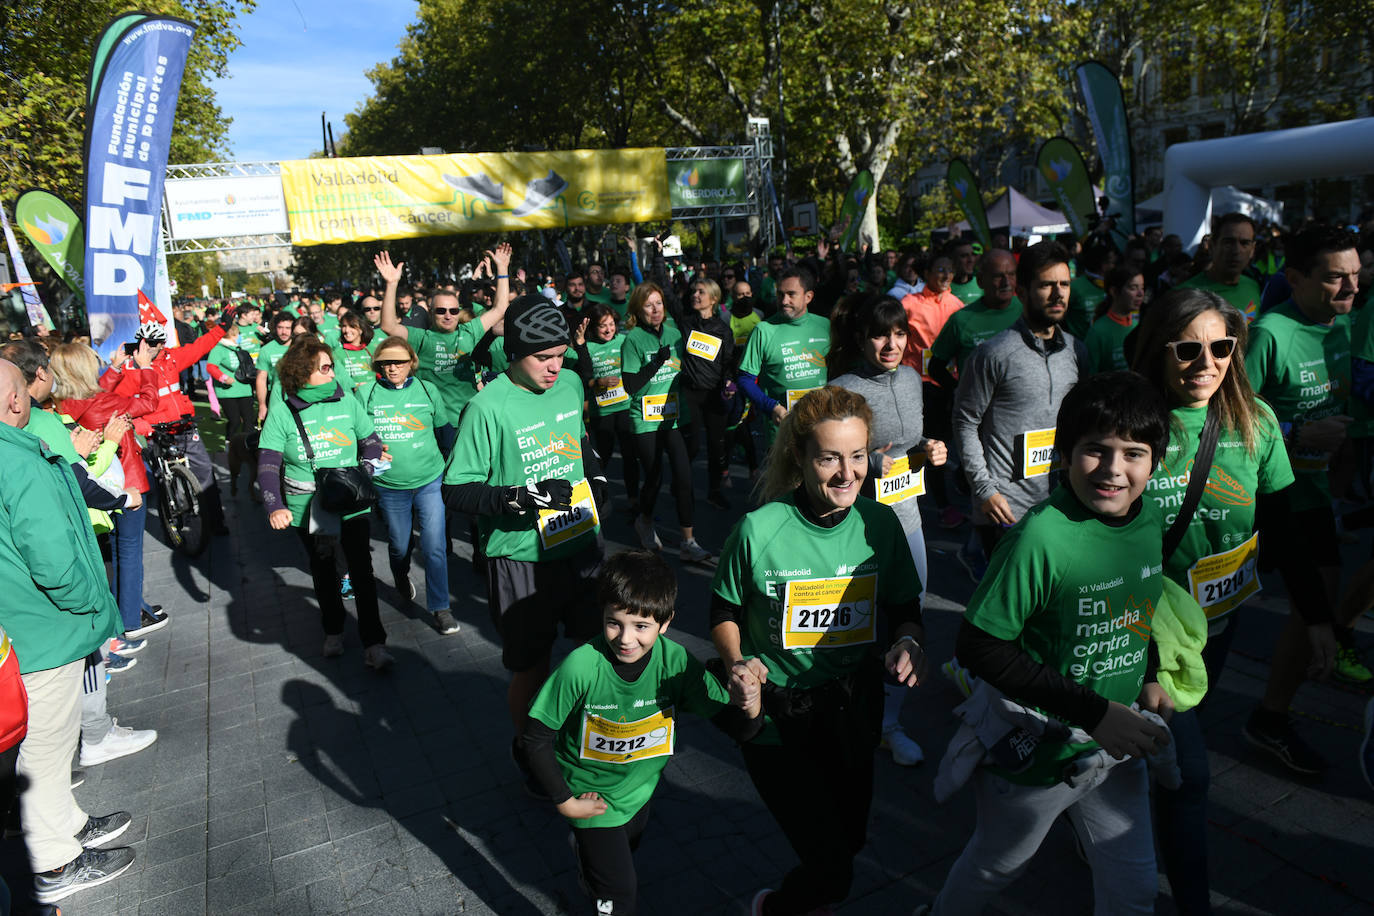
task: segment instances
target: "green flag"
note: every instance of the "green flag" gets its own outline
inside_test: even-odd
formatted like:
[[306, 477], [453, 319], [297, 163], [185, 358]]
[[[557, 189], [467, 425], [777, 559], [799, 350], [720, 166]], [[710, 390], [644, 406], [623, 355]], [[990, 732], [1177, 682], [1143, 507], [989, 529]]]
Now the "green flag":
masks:
[[1092, 186], [1081, 154], [1071, 141], [1063, 137], [1055, 137], [1042, 145], [1037, 158], [1037, 166], [1075, 234], [1081, 239], [1089, 233], [1096, 211]]
[[847, 253], [855, 250], [859, 232], [868, 200], [874, 191], [874, 180], [868, 170], [862, 170], [856, 175], [847, 191], [833, 232], [838, 233], [840, 250]]
[[1094, 60], [1077, 65], [1076, 72], [1082, 90], [1103, 170], [1103, 189], [1109, 202], [1107, 214], [1115, 217], [1114, 242], [1123, 250], [1127, 239], [1134, 231], [1133, 176], [1133, 157], [1130, 130], [1121, 86], [1116, 76], [1104, 65]]
[[84, 236], [82, 222], [71, 206], [60, 198], [46, 190], [32, 189], [21, 194], [15, 205], [15, 216], [21, 230], [49, 265], [78, 296], [83, 296]]
[[992, 248], [991, 235], [984, 204], [977, 180], [968, 166], [962, 160], [956, 159], [949, 163], [947, 174], [947, 183], [950, 191], [980, 243], [985, 249]]
[[88, 105], [94, 102], [96, 88], [99, 84], [105, 63], [113, 47], [129, 27], [149, 17], [146, 13], [130, 12], [114, 17], [102, 33], [93, 54], [91, 72], [88, 81]]

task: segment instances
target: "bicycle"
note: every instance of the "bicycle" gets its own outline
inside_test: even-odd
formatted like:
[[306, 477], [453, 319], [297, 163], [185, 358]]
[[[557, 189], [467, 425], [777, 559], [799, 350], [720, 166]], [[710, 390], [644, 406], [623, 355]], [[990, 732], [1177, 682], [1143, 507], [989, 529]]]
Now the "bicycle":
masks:
[[153, 425], [144, 452], [157, 487], [159, 510], [162, 526], [171, 546], [191, 558], [199, 555], [206, 545], [203, 520], [198, 499], [202, 489], [190, 468], [187, 456], [177, 437], [195, 429], [195, 419], [187, 417], [174, 421]]

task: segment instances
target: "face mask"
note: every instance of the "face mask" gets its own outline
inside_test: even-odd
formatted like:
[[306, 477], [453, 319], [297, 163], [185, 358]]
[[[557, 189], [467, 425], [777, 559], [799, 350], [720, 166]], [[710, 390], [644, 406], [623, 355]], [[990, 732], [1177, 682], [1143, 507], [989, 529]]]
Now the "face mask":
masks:
[[732, 304], [731, 311], [735, 317], [744, 317], [750, 314], [754, 308], [754, 298], [750, 296], [735, 299]]

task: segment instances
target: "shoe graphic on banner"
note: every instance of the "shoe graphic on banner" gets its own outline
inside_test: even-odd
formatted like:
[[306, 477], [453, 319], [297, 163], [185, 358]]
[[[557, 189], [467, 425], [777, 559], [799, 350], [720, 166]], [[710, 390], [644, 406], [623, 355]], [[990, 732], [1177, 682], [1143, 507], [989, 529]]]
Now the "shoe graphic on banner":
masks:
[[499, 205], [503, 202], [504, 196], [503, 184], [496, 182], [486, 174], [466, 176], [458, 176], [443, 174], [443, 180], [462, 193], [482, 199], [490, 203]]
[[551, 168], [544, 178], [533, 180], [527, 185], [525, 199], [512, 212], [514, 216], [525, 216], [539, 209], [567, 188], [569, 184]]

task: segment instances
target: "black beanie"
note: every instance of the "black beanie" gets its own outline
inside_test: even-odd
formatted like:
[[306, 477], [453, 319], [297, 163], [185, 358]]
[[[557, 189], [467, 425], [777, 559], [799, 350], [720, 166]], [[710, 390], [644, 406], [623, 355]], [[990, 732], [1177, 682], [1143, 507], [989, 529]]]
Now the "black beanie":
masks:
[[568, 323], [561, 311], [549, 300], [540, 294], [527, 294], [518, 298], [509, 306], [505, 318], [505, 332], [504, 347], [507, 358], [512, 362], [541, 351], [570, 343], [571, 336]]

